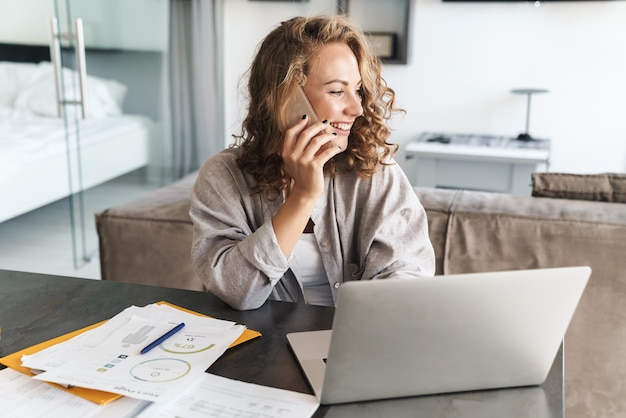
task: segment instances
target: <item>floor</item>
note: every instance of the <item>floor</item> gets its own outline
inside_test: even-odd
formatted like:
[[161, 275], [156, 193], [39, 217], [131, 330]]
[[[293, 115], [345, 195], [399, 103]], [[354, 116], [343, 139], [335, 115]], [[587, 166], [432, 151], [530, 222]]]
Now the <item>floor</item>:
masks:
[[98, 252], [98, 243], [94, 217], [95, 213], [115, 205], [130, 201], [157, 188], [157, 185], [146, 182], [142, 172], [137, 171], [126, 175], [86, 191], [83, 195], [83, 203], [85, 210], [84, 222], [85, 228], [76, 230], [85, 232], [76, 234], [77, 239], [73, 240], [69, 199], [63, 199], [0, 224], [0, 269], [32, 272], [95, 279], [101, 279]]

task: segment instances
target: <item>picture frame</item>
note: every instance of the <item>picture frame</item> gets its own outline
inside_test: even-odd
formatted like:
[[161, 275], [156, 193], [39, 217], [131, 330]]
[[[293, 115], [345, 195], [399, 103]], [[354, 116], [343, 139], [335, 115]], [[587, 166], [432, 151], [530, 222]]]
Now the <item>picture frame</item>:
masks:
[[371, 45], [374, 52], [379, 58], [384, 59], [392, 59], [396, 58], [396, 44], [397, 34], [392, 32], [366, 32], [366, 35]]

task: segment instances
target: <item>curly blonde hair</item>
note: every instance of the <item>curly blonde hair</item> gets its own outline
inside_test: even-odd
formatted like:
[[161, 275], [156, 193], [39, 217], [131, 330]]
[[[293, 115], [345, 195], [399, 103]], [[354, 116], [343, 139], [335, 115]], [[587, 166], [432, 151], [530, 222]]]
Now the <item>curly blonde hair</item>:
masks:
[[286, 109], [297, 88], [304, 84], [309, 70], [309, 64], [323, 46], [332, 43], [345, 43], [356, 56], [361, 77], [363, 115], [356, 119], [349, 135], [347, 149], [327, 162], [324, 168], [327, 175], [334, 176], [342, 172], [356, 171], [360, 177], [370, 177], [398, 151], [398, 145], [387, 141], [391, 133], [386, 123], [394, 112], [404, 112], [395, 106], [395, 92], [388, 87], [381, 75], [381, 62], [373, 53], [364, 33], [344, 16], [331, 16], [296, 17], [284, 22], [268, 34], [261, 43], [249, 71], [248, 88], [249, 97], [248, 112], [242, 126], [242, 134], [235, 137], [237, 146], [243, 150], [237, 164], [240, 168], [249, 172], [257, 182], [251, 193], [265, 192], [271, 198], [275, 198], [288, 188], [291, 180], [285, 170], [283, 162], [278, 154], [287, 128]]

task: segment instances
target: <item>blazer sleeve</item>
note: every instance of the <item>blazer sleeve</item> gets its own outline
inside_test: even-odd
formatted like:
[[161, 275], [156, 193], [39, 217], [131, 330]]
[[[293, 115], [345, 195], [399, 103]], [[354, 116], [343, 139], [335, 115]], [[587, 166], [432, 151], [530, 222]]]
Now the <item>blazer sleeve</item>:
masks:
[[251, 196], [246, 179], [236, 165], [232, 156], [226, 153], [220, 153], [206, 161], [203, 165], [192, 190], [190, 216], [194, 226], [191, 256], [193, 266], [208, 290], [237, 310], [257, 309], [268, 299], [276, 284], [283, 276], [288, 267], [288, 262], [280, 250], [271, 222], [271, 216], [264, 216], [261, 196]]

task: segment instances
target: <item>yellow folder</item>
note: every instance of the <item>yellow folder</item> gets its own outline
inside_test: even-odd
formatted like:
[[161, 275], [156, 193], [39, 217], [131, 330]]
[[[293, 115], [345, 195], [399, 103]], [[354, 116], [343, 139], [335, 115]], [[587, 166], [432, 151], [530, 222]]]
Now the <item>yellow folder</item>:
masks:
[[[24, 349], [1, 358], [0, 362], [8, 367], [28, 375], [33, 376], [31, 370], [22, 366], [21, 361], [22, 356], [33, 354], [54, 345], [70, 339], [78, 335], [105, 323], [107, 321], [103, 321], [43, 342]], [[48, 383], [54, 386], [93, 402], [100, 404], [105, 404], [122, 397], [122, 395], [91, 389], [76, 387], [67, 388], [53, 383]], [[232, 347], [255, 338], [261, 336], [259, 332], [246, 328], [239, 338], [230, 345]], [[163, 301], [156, 304], [165, 304], [177, 309], [200, 316], [206, 316], [199, 313]]]

